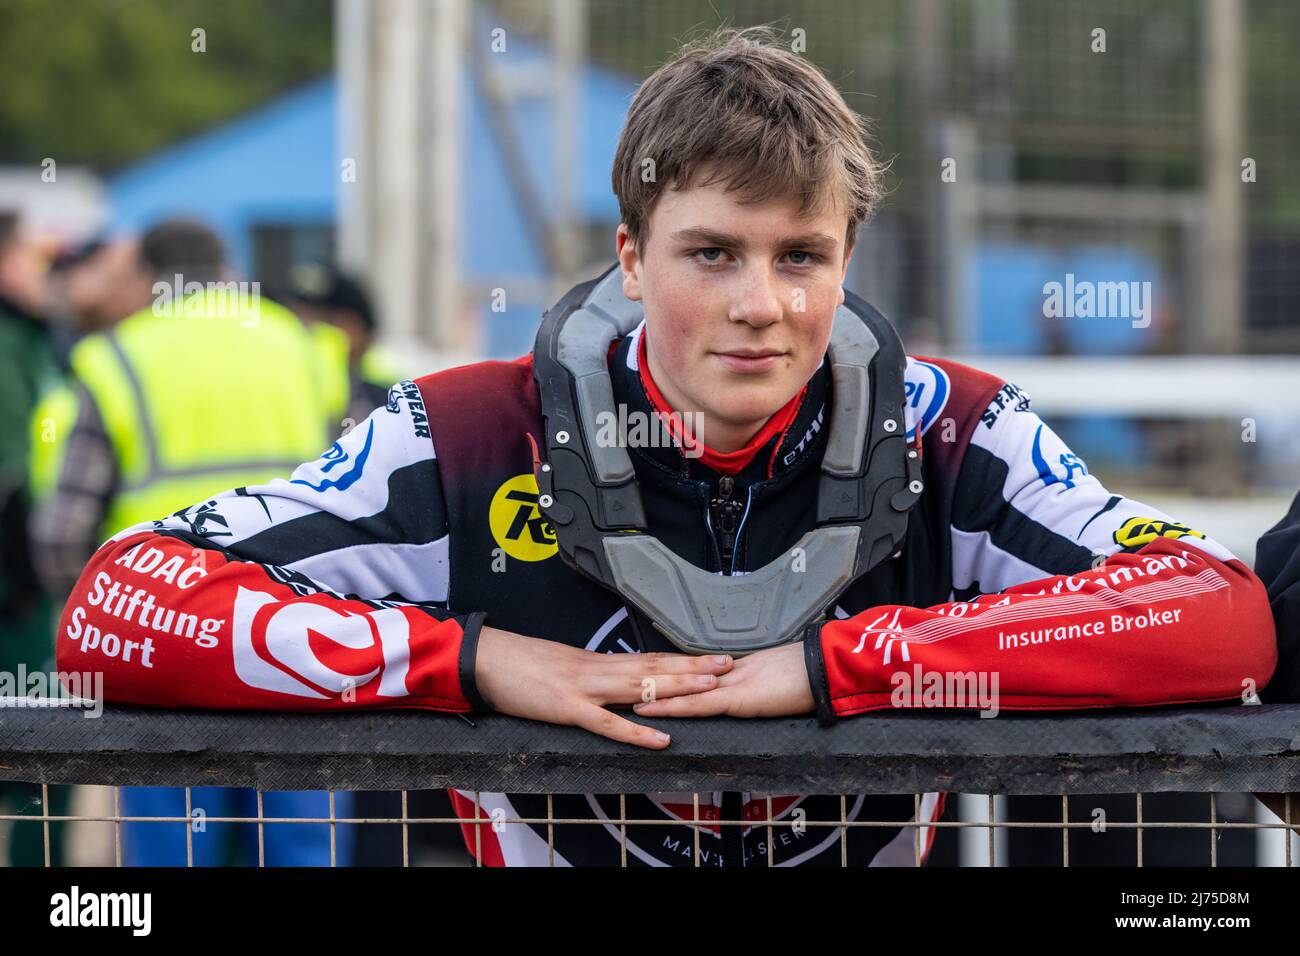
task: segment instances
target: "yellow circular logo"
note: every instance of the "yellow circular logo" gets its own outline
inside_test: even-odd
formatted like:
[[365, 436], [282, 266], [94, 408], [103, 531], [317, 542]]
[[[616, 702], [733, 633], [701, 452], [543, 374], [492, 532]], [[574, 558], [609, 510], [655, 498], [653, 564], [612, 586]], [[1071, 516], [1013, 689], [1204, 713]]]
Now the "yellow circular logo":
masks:
[[556, 554], [558, 549], [555, 533], [549, 521], [542, 515], [538, 506], [539, 490], [533, 473], [526, 473], [509, 478], [496, 490], [489, 507], [489, 524], [493, 538], [509, 557], [519, 560], [532, 562], [545, 560]]

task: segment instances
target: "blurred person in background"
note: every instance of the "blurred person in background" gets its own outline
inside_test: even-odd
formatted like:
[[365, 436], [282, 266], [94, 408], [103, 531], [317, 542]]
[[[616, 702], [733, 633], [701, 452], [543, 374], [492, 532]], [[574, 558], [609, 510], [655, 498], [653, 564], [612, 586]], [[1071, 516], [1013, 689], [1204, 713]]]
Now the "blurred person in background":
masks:
[[371, 411], [387, 402], [389, 389], [392, 384], [405, 378], [397, 363], [376, 341], [378, 326], [370, 296], [361, 281], [333, 267], [314, 261], [299, 263], [291, 270], [288, 287], [283, 294], [285, 303], [308, 323], [335, 327], [347, 335], [352, 394], [348, 416], [354, 422], [362, 421]]
[[[162, 222], [143, 235], [127, 268], [114, 272], [112, 259], [96, 263], [113, 285], [111, 297], [98, 299], [71, 281], [68, 302], [84, 322], [107, 321], [123, 309], [131, 314], [108, 328], [85, 335], [69, 352], [70, 380], [42, 405], [48, 417], [32, 424], [40, 436], [31, 463], [36, 504], [30, 523], [35, 566], [49, 593], [63, 600], [98, 543], [122, 527], [163, 517], [193, 501], [288, 474], [300, 460], [328, 446], [348, 401], [347, 369], [336, 337], [314, 335], [293, 313], [229, 280], [220, 239], [203, 223], [179, 219]], [[186, 865], [186, 831], [180, 823], [125, 823], [123, 854], [126, 865]], [[329, 865], [330, 827], [297, 824], [265, 828], [265, 860], [268, 865]], [[216, 639], [195, 620], [187, 620], [144, 597], [140, 620], [158, 644], [189, 639], [202, 648]], [[186, 816], [185, 790], [174, 788], [122, 788], [122, 807], [126, 816]], [[256, 792], [242, 789], [196, 788], [191, 803], [208, 817], [256, 816]], [[328, 795], [323, 792], [264, 794], [264, 816], [328, 817]], [[230, 824], [210, 824], [191, 834], [195, 865], [220, 865], [234, 851]], [[250, 860], [257, 863], [256, 828], [242, 828]], [[348, 815], [348, 794], [338, 794], [335, 815]], [[147, 643], [137, 654], [136, 666], [151, 667]], [[351, 837], [340, 827], [343, 860]], [[201, 561], [188, 572], [200, 580], [205, 572]]]
[[[18, 216], [0, 216], [0, 415], [9, 426], [0, 430], [0, 670], [16, 675], [21, 666], [29, 673], [54, 670], [52, 633], [55, 621], [50, 600], [37, 587], [26, 531], [30, 502], [27, 472], [29, 434], [25, 427], [42, 393], [58, 379], [56, 352], [50, 326], [45, 319], [47, 254], [36, 241], [23, 235]], [[41, 823], [15, 824], [9, 834], [9, 864], [42, 866], [44, 835]], [[3, 781], [0, 785], [0, 813], [40, 814], [42, 810], [39, 784]], [[62, 858], [61, 824], [51, 825], [51, 864], [58, 865]], [[66, 787], [50, 787], [51, 812], [61, 816], [67, 800]]]
[[86, 334], [107, 329], [136, 310], [139, 294], [135, 281], [139, 252], [139, 240], [123, 237], [114, 238], [96, 237], [60, 252], [50, 267], [48, 287], [48, 314], [60, 351], [60, 359], [65, 368], [70, 351], [77, 341]]
[[[143, 292], [139, 279], [139, 242], [125, 239], [106, 241], [96, 238], [59, 253], [48, 268], [46, 293], [46, 312], [58, 376], [49, 380], [31, 417], [28, 469], [33, 487], [45, 491], [53, 486], [60, 461], [59, 429], [70, 427], [76, 415], [75, 377], [71, 373], [71, 355], [79, 340], [92, 333], [105, 330], [138, 309]], [[46, 575], [44, 583], [64, 584]], [[62, 600], [63, 595], [56, 590], [55, 596]]]

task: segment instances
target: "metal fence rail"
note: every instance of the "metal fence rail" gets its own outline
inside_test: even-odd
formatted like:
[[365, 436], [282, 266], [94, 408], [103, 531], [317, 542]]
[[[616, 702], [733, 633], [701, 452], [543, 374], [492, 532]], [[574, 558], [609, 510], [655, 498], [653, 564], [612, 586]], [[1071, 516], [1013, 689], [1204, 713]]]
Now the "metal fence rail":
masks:
[[726, 788], [760, 791], [893, 794], [932, 790], [1029, 794], [1249, 791], [1300, 791], [1300, 704], [1118, 712], [1050, 717], [1002, 712], [995, 720], [942, 712], [861, 715], [822, 729], [813, 719], [662, 719], [654, 723], [673, 735], [672, 747], [658, 752], [629, 747], [576, 729], [499, 716], [465, 718], [421, 712], [364, 712], [331, 715], [169, 711], [107, 707], [97, 720], [71, 709], [0, 708], [0, 780], [111, 785], [238, 786], [264, 789], [393, 789], [445, 787], [520, 793], [653, 792]]
[[[1204, 833], [1210, 864], [1217, 864], [1219, 835], [1242, 828], [1272, 834], [1285, 824], [1227, 819], [1216, 807], [1217, 794], [1300, 792], [1300, 705], [1287, 704], [1053, 716], [1001, 714], [996, 720], [949, 712], [865, 715], [821, 729], [812, 718], [753, 720], [659, 720], [674, 740], [665, 752], [632, 748], [576, 730], [499, 716], [466, 718], [420, 712], [379, 712], [320, 715], [167, 711], [108, 707], [94, 720], [73, 709], [0, 708], [0, 780], [41, 784], [41, 815], [0, 815], [0, 819], [44, 824], [48, 865], [50, 823], [83, 819], [114, 825], [114, 858], [120, 866], [122, 821], [190, 822], [190, 787], [251, 787], [259, 791], [256, 817], [207, 816], [207, 822], [257, 824], [259, 865], [263, 863], [263, 826], [270, 824], [329, 824], [331, 864], [336, 824], [400, 824], [403, 864], [410, 863], [410, 828], [418, 824], [487, 823], [486, 816], [408, 814], [407, 791], [454, 787], [463, 791], [547, 794], [695, 792], [696, 864], [701, 826], [742, 825], [742, 821], [701, 820], [698, 793], [719, 789], [766, 793], [913, 794], [917, 810], [914, 822], [848, 821], [847, 827], [884, 826], [911, 828], [918, 862], [926, 832], [983, 829], [977, 856], [983, 865], [998, 865], [1000, 839], [1010, 830], [1059, 829], [1062, 864], [1070, 865], [1070, 833], [1091, 825], [1071, 817], [1070, 794], [1125, 794], [1136, 798], [1134, 820], [1110, 820], [1109, 829], [1136, 831], [1137, 865], [1143, 865], [1143, 835], [1171, 828]], [[49, 786], [57, 784], [185, 787], [187, 816], [131, 817], [122, 815], [114, 788], [112, 813], [80, 817], [49, 812]], [[336, 816], [331, 792], [329, 817], [285, 818], [263, 813], [262, 790], [401, 790], [401, 816]], [[1143, 794], [1209, 793], [1208, 820], [1161, 820], [1143, 809]], [[1060, 796], [1057, 820], [1009, 820], [992, 794]], [[969, 793], [959, 819], [928, 821], [919, 813], [922, 792]], [[593, 822], [554, 815], [549, 797], [547, 816], [503, 821], [553, 826]], [[1275, 834], [1284, 849], [1273, 858], [1290, 867], [1294, 840]], [[753, 822], [769, 829], [791, 826], [790, 820], [773, 819], [770, 796], [767, 819]], [[613, 826], [662, 822], [629, 819], [622, 809]], [[807, 821], [805, 826], [844, 826], [842, 821]]]

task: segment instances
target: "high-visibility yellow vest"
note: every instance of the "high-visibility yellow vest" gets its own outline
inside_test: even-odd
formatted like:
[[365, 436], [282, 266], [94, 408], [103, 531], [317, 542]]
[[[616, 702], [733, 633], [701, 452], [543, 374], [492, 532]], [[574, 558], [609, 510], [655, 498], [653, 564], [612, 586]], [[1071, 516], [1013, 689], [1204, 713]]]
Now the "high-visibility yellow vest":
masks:
[[56, 382], [42, 393], [33, 411], [30, 423], [28, 453], [28, 480], [31, 497], [38, 502], [55, 489], [66, 435], [76, 419], [77, 399], [73, 387], [65, 382]]
[[361, 356], [357, 364], [357, 375], [363, 381], [386, 389], [396, 383], [411, 377], [404, 369], [403, 364], [384, 347], [372, 344]]
[[[117, 460], [119, 486], [101, 527], [101, 541], [127, 526], [165, 516], [229, 489], [288, 476], [299, 463], [315, 458], [336, 438], [349, 398], [347, 337], [337, 329], [305, 326], [294, 314], [267, 299], [241, 299], [218, 289], [176, 300], [169, 310], [144, 309], [104, 332], [92, 334], [78, 342], [69, 356], [73, 372], [95, 400]], [[56, 394], [43, 401], [33, 422], [34, 439], [46, 412], [45, 426], [65, 433], [32, 458], [33, 482], [38, 497], [50, 489], [62, 456], [58, 448], [70, 423], [67, 399]]]

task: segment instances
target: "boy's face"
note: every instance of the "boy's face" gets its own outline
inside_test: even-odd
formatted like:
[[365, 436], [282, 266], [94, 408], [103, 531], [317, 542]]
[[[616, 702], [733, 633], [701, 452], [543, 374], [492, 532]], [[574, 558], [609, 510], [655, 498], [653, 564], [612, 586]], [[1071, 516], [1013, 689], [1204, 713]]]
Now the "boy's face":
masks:
[[835, 310], [844, 300], [843, 282], [851, 250], [844, 248], [848, 214], [834, 209], [800, 220], [795, 197], [744, 205], [720, 183], [664, 192], [650, 212], [648, 234], [635, 249], [621, 223], [616, 241], [627, 298], [644, 303], [650, 373], [674, 411], [703, 413], [702, 442], [723, 453], [743, 446], [763, 424], [801, 389], [821, 362], [828, 344]]

